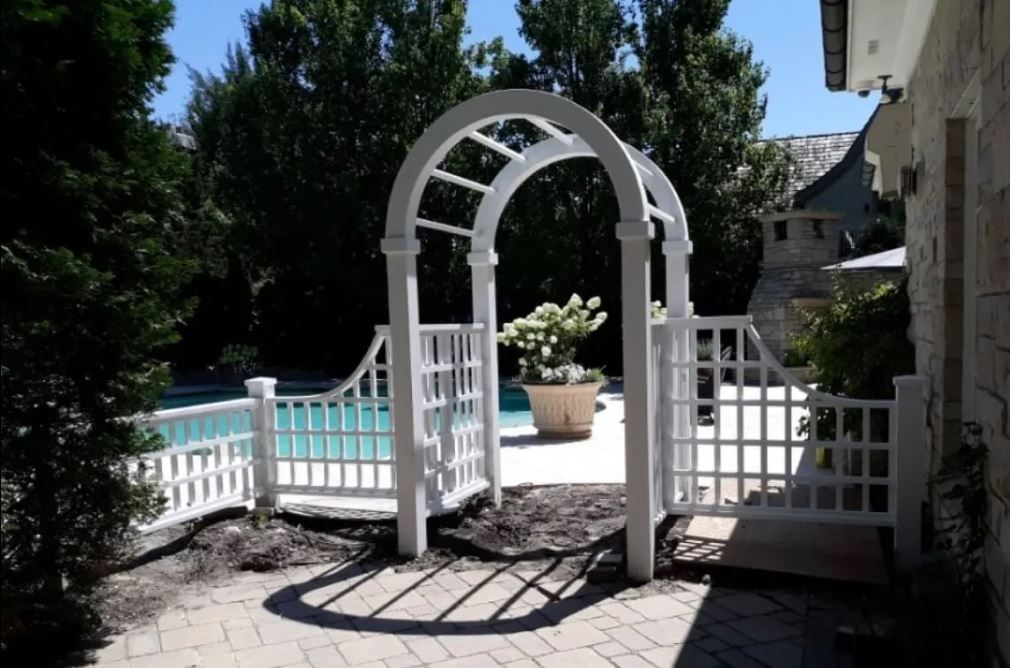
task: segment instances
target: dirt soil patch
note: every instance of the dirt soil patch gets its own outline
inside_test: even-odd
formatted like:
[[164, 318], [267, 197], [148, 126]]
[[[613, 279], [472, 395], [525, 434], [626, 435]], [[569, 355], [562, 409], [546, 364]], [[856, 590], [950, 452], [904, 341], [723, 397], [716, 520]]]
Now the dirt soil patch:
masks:
[[[552, 578], [573, 578], [586, 575], [599, 552], [624, 553], [626, 500], [624, 484], [587, 484], [583, 485], [521, 486], [503, 489], [502, 505], [496, 508], [486, 497], [473, 498], [455, 513], [428, 520], [429, 550], [417, 559], [408, 560], [397, 555], [395, 519], [335, 519], [331, 516], [283, 512], [271, 518], [254, 513], [213, 518], [164, 530], [140, 538], [134, 559], [104, 580], [96, 595], [96, 606], [107, 630], [118, 630], [147, 621], [194, 587], [226, 580], [231, 573], [243, 571], [270, 571], [302, 565], [334, 563], [351, 559], [376, 563], [402, 571], [443, 567], [453, 571], [514, 565], [523, 569], [550, 572]], [[649, 586], [660, 589], [675, 587], [672, 579], [700, 580], [703, 574], [677, 567], [669, 559], [688, 517], [658, 528], [656, 575], [661, 579]]]
[[419, 570], [438, 566], [462, 570], [521, 563], [524, 569], [550, 569], [553, 577], [575, 577], [585, 573], [597, 553], [610, 550], [620, 553], [624, 550], [625, 497], [623, 485], [562, 485], [554, 486], [521, 486], [503, 490], [503, 503], [497, 508], [485, 498], [474, 498], [455, 513], [429, 520], [429, 551], [418, 559], [406, 560], [396, 554], [395, 520], [338, 520], [323, 516], [283, 513], [271, 518], [253, 514], [213, 519], [155, 532], [139, 540], [134, 560], [105, 579], [97, 594], [100, 613], [107, 629], [119, 629], [142, 622], [167, 607], [189, 588], [223, 580], [236, 571], [268, 571], [295, 566], [336, 562], [351, 559], [381, 563], [399, 570]]

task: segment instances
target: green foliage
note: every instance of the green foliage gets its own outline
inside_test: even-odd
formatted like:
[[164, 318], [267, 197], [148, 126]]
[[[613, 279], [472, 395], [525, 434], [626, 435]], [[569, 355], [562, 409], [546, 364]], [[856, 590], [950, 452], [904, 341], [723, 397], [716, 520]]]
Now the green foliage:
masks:
[[839, 284], [835, 286], [834, 299], [828, 307], [808, 314], [806, 328], [794, 340], [797, 351], [815, 366], [820, 390], [855, 398], [875, 399], [892, 398], [894, 394], [893, 377], [912, 372], [914, 368], [914, 348], [907, 338], [910, 316], [905, 280], [898, 282], [881, 282], [865, 292]]
[[[910, 318], [906, 281], [896, 282], [882, 282], [865, 291], [856, 290], [840, 283], [836, 284], [832, 303], [827, 308], [807, 314], [807, 327], [793, 339], [797, 353], [815, 367], [818, 389], [827, 393], [862, 399], [885, 399], [894, 397], [893, 377], [914, 372], [914, 347], [907, 337]], [[818, 435], [826, 440], [834, 439], [835, 411], [826, 409], [818, 412]], [[857, 440], [861, 438], [862, 421], [858, 411], [846, 411], [843, 425]], [[886, 434], [887, 424], [886, 415], [881, 412], [871, 412], [871, 430], [878, 441]], [[801, 433], [805, 433], [810, 427], [804, 419], [801, 425]]]
[[904, 220], [885, 216], [878, 216], [875, 220], [866, 225], [860, 232], [855, 242], [855, 250], [854, 257], [859, 257], [897, 248], [905, 244], [904, 235]]
[[[438, 115], [465, 99], [490, 89], [529, 88], [556, 91], [600, 115], [623, 139], [646, 150], [672, 178], [687, 208], [694, 245], [693, 291], [701, 313], [743, 311], [759, 270], [760, 230], [751, 217], [775, 207], [790, 166], [774, 144], [756, 143], [765, 105], [759, 89], [767, 76], [747, 43], [722, 29], [728, 1], [521, 0], [515, 5], [531, 55], [508, 53], [500, 39], [463, 49], [466, 0], [280, 0], [245, 16], [249, 48], [232, 47], [220, 75], [193, 74], [194, 90], [188, 117], [199, 144], [198, 169], [232, 224], [226, 249], [247, 290], [236, 290], [250, 315], [230, 319], [247, 325], [266, 363], [347, 370], [367, 342], [373, 324], [387, 320], [384, 281], [361, 278], [383, 276], [386, 268], [378, 251], [389, 189], [407, 150]], [[553, 294], [587, 290], [614, 304], [620, 298], [619, 255], [612, 225], [620, 218], [608, 178], [594, 159], [561, 162], [527, 181], [506, 210], [495, 243], [504, 261], [499, 268], [499, 312], [510, 318]], [[424, 251], [420, 257], [422, 315], [427, 322], [464, 320], [471, 309], [465, 245], [447, 235], [422, 233]], [[421, 216], [464, 225], [472, 218], [478, 198], [471, 191], [436, 182], [428, 187], [421, 205]], [[446, 169], [488, 183], [503, 162], [466, 142], [448, 155]], [[620, 369], [620, 327], [603, 330], [585, 347], [588, 361]], [[540, 131], [518, 122], [485, 129], [510, 146], [542, 137]], [[186, 339], [198, 342], [220, 329], [199, 314]], [[661, 289], [661, 259], [657, 251], [654, 284]], [[227, 340], [247, 340], [233, 331]], [[343, 345], [331, 345], [336, 331]]]
[[[245, 14], [249, 48], [233, 47], [220, 75], [192, 73], [194, 89], [187, 116], [199, 146], [197, 169], [232, 222], [227, 249], [231, 284], [245, 283], [235, 310], [243, 305], [251, 312], [234, 317], [251, 331], [230, 331], [228, 340], [250, 340], [270, 364], [346, 370], [358, 357], [370, 338], [372, 325], [386, 321], [385, 263], [377, 248], [383, 231], [386, 202], [397, 170], [411, 145], [442, 112], [485, 89], [473, 68], [488, 51], [464, 51], [465, 2], [460, 0], [280, 0]], [[459, 247], [444, 235], [434, 235], [425, 241], [421, 289], [426, 321], [452, 320], [460, 304], [468, 302], [467, 267]], [[459, 220], [465, 214], [455, 213], [474, 201], [457, 187], [429, 194], [422, 206], [437, 209], [436, 220]], [[194, 342], [214, 333], [215, 321], [208, 319], [206, 326], [186, 333]], [[469, 157], [453, 155], [449, 164]]]
[[963, 428], [960, 448], [944, 458], [940, 468], [932, 482], [945, 508], [952, 511], [951, 516], [940, 520], [944, 546], [953, 560], [957, 575], [957, 584], [969, 600], [982, 596], [985, 576], [982, 567], [982, 553], [988, 529], [986, 523], [989, 502], [986, 484], [986, 465], [988, 458], [988, 446], [980, 440], [981, 428], [977, 423], [966, 423]]
[[147, 120], [148, 103], [173, 59], [162, 37], [172, 20], [172, 4], [166, 0], [81, 0], [75, 3], [17, 0], [5, 3], [2, 19], [2, 73], [4, 143], [7, 167], [0, 195], [5, 219], [0, 241], [2, 290], [2, 507], [4, 632], [37, 601], [61, 598], [63, 577], [73, 585], [86, 585], [92, 566], [119, 555], [134, 520], [152, 517], [160, 504], [152, 488], [132, 482], [126, 462], [158, 446], [157, 439], [138, 432], [126, 418], [153, 409], [169, 375], [154, 354], [175, 339], [174, 328], [189, 307], [180, 290], [193, 262], [181, 259], [195, 233], [187, 217], [189, 159], [168, 142], [165, 133]]
[[785, 354], [782, 361], [783, 365], [787, 367], [799, 367], [806, 366], [809, 361], [804, 355], [795, 350], [788, 350]]
[[988, 531], [987, 520], [989, 499], [986, 478], [988, 447], [981, 439], [981, 427], [975, 423], [964, 423], [962, 430], [960, 446], [943, 459], [940, 469], [930, 482], [934, 496], [942, 502], [934, 505], [934, 526], [950, 560], [928, 564], [917, 571], [899, 602], [898, 633], [902, 654], [909, 664], [948, 665], [972, 667], [990, 666], [992, 660], [990, 631], [992, 624], [989, 611], [987, 578], [983, 562], [983, 552]]
[[250, 375], [259, 367], [258, 357], [258, 351], [256, 347], [242, 344], [228, 344], [223, 348], [215, 366], [219, 370], [237, 378]]

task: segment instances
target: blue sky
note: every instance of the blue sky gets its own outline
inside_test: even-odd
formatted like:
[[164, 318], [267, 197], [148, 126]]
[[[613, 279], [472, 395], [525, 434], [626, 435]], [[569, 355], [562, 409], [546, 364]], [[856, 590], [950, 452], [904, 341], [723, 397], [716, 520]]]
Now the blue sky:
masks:
[[[861, 128], [876, 104], [875, 96], [865, 99], [847, 93], [828, 93], [823, 84], [823, 74], [819, 6], [815, 0], [733, 0], [727, 20], [727, 27], [753, 43], [756, 57], [771, 71], [764, 90], [768, 97], [768, 111], [762, 134], [767, 137], [847, 131]], [[183, 113], [190, 86], [186, 64], [202, 71], [219, 69], [228, 43], [244, 39], [241, 17], [249, 9], [260, 5], [262, 0], [176, 0], [176, 24], [167, 37], [178, 61], [166, 82], [167, 90], [154, 101], [155, 116], [162, 118], [178, 117]], [[470, 0], [468, 21], [472, 30], [468, 41], [479, 41], [502, 35], [508, 47], [514, 51], [526, 50], [518, 31], [518, 18], [515, 13], [513, 0]]]

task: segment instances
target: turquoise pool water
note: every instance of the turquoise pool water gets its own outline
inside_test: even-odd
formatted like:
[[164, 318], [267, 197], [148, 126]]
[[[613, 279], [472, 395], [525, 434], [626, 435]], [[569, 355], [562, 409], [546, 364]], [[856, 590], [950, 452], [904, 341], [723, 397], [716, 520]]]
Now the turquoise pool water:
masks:
[[[277, 456], [282, 458], [291, 456], [300, 457], [308, 456], [322, 458], [329, 445], [328, 458], [389, 459], [392, 446], [390, 430], [389, 410], [385, 405], [372, 406], [368, 404], [339, 406], [333, 402], [324, 406], [319, 403], [308, 404], [296, 401], [277, 405], [276, 424], [277, 431], [292, 430], [297, 431], [329, 428], [363, 432], [379, 432], [375, 435], [351, 434], [327, 439], [323, 434], [276, 434]], [[532, 416], [527, 395], [519, 388], [501, 388], [499, 395], [500, 426], [504, 428], [532, 424]], [[167, 409], [232, 400], [248, 396], [242, 391], [213, 391], [163, 397], [159, 404], [160, 408]], [[202, 433], [212, 432], [220, 436], [245, 429], [237, 415], [229, 419], [222, 416], [218, 418], [203, 418]], [[161, 428], [162, 435], [175, 444], [186, 443], [185, 434], [196, 426], [184, 421], [170, 427], [166, 425]], [[279, 397], [305, 396], [306, 389], [277, 391]]]

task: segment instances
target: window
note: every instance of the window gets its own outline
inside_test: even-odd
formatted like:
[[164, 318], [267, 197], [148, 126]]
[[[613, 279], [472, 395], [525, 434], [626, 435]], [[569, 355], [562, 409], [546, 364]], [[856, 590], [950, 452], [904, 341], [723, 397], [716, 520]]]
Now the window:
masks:
[[774, 224], [774, 237], [775, 241], [780, 241], [788, 239], [787, 226], [787, 221], [776, 221]]
[[824, 221], [816, 220], [812, 221], [814, 237], [818, 239], [824, 239], [823, 222]]

